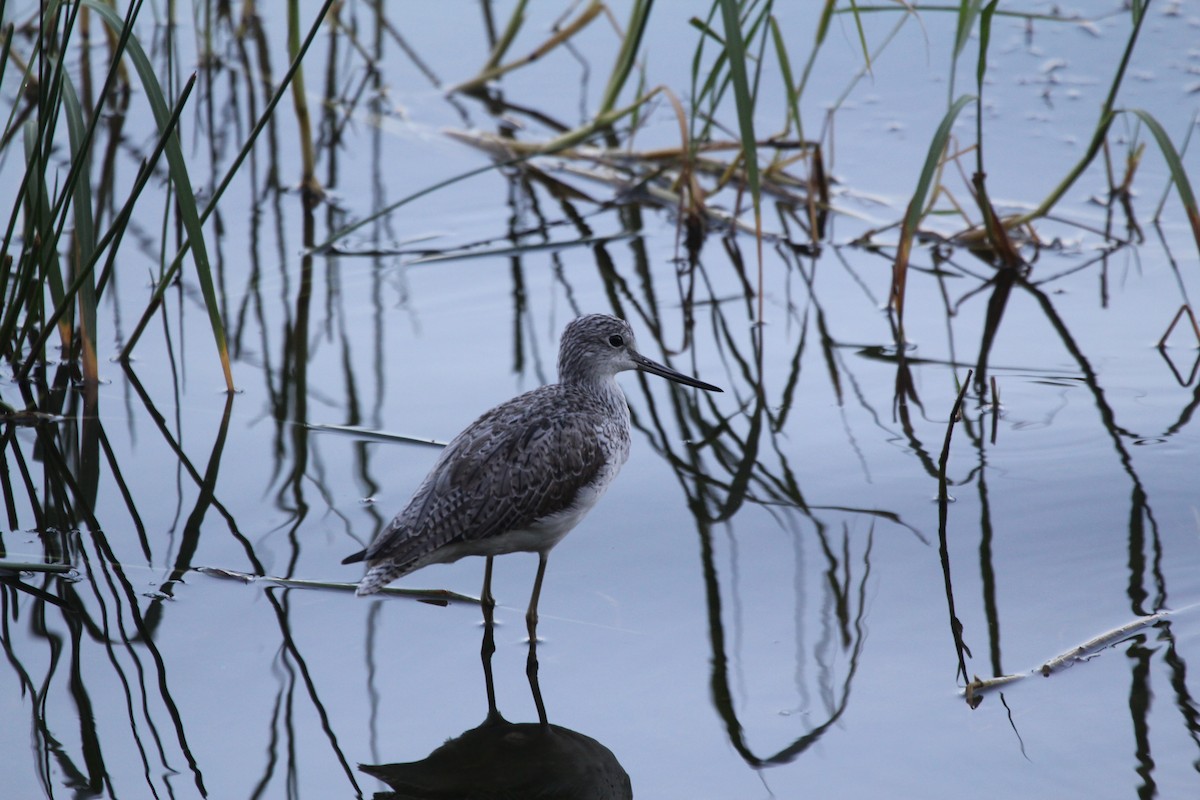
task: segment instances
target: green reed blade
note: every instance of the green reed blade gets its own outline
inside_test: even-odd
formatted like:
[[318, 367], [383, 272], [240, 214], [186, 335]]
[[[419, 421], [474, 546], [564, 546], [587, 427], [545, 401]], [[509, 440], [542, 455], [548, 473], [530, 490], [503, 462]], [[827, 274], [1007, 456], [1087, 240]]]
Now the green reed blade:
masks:
[[[275, 88], [274, 92], [235, 158], [231, 162], [222, 179], [211, 194], [200, 216], [201, 225], [205, 222], [214, 210], [255, 145], [260, 134], [271, 123], [276, 108], [288, 91], [293, 77], [300, 67], [305, 55], [320, 30], [321, 24], [336, 0], [325, 0], [314, 18], [313, 23], [297, 54]], [[142, 314], [117, 358], [124, 361], [129, 359], [141, 335], [157, 310], [166, 289], [173, 281], [176, 273], [191, 247], [191, 242], [189, 238], [183, 242], [179, 250], [165, 269], [147, 307]], [[321, 248], [312, 248], [315, 252]]]
[[126, 201], [103, 236], [98, 240], [90, 260], [82, 265], [75, 277], [74, 283], [65, 291], [67, 300], [59, 304], [44, 323], [42, 332], [30, 348], [31, 353], [17, 375], [18, 379], [24, 379], [37, 361], [36, 354], [41, 352], [53, 327], [73, 307], [69, 300], [84, 282], [94, 282], [95, 266], [107, 249], [109, 266], [117, 259], [119, 241], [124, 235], [138, 199], [151, 178], [169, 139], [178, 124], [179, 118], [196, 81], [197, 75], [193, 73], [183, 88], [173, 110], [166, 129], [162, 131], [156, 144], [142, 163]]
[[763, 321], [762, 252], [760, 180], [758, 166], [756, 140], [753, 116], [755, 104], [750, 88], [746, 67], [747, 55], [740, 25], [737, 0], [720, 0], [725, 36], [725, 46], [729, 59], [729, 73], [735, 99], [747, 182], [751, 196], [755, 219], [756, 241], [758, 253], [758, 321]]
[[803, 127], [799, 111], [800, 88], [793, 83], [793, 75], [785, 43], [776, 18], [772, 15], [768, 21], [770, 32], [779, 63], [786, 94], [785, 98], [788, 122], [784, 135], [794, 123], [797, 133], [797, 138], [804, 139]]
[[1145, 19], [1145, 3], [1139, 5], [1135, 1], [1131, 7], [1134, 24], [1107, 96], [1101, 108], [1100, 116], [1088, 146], [1083, 156], [1038, 207], [1020, 217], [1015, 224], [1021, 225], [1046, 215], [1083, 173], [1100, 150], [1107, 136], [1108, 131], [1114, 118], [1113, 110], [1117, 94], [1129, 63], [1143, 23]]
[[1187, 214], [1198, 248], [1200, 248], [1200, 211], [1183, 163], [1178, 151], [1162, 126], [1149, 112], [1141, 109], [1127, 109], [1126, 111], [1137, 116], [1151, 131], [1167, 164], [1171, 177]]
[[865, 63], [865, 68], [869, 74], [871, 71], [871, 59], [870, 50], [866, 40], [865, 33], [859, 9], [855, 0], [850, 0], [850, 9], [855, 22], [855, 26]]
[[[956, 90], [956, 82], [958, 61], [969, 40], [971, 32], [982, 8], [982, 0], [961, 0], [957, 13], [955, 37], [950, 65], [950, 78], [948, 82], [948, 102], [951, 102]], [[986, 51], [986, 44], [981, 44], [980, 51]], [[982, 57], [978, 63], [983, 64]]]
[[739, 10], [736, 0], [719, 0], [725, 29], [725, 48], [728, 55], [730, 80], [734, 93], [748, 185], [750, 189], [756, 213], [759, 207], [759, 178], [755, 130], [753, 121], [754, 99], [751, 94], [746, 64], [747, 55], [739, 20]]
[[523, 25], [526, 18], [526, 8], [529, 0], [519, 0], [510, 16], [507, 24], [481, 72], [487, 73], [498, 66]]
[[646, 29], [650, 10], [654, 0], [635, 0], [621, 46], [597, 111], [597, 117], [613, 112], [620, 94], [626, 83], [635, 61]]
[[[57, 222], [53, 233], [43, 233], [43, 246], [48, 242], [56, 252], [69, 212], [74, 211], [78, 246], [73, 249], [74, 281], [72, 287], [64, 291], [61, 287], [62, 276], [55, 267], [46, 276], [55, 312], [43, 320], [42, 312], [28, 313], [19, 340], [27, 340], [39, 324], [42, 329], [17, 374], [18, 380], [24, 380], [40, 358], [50, 335], [57, 327], [64, 342], [70, 342], [74, 319], [69, 317], [85, 281], [91, 281], [91, 262], [96, 256], [95, 232], [91, 214], [92, 198], [87, 179], [90, 172], [87, 158], [101, 114], [92, 114], [87, 125], [82, 124], [83, 114], [68, 73], [61, 68], [62, 59], [52, 59], [55, 78], [37, 120], [38, 135], [52, 144], [59, 111], [66, 112], [72, 155], [66, 178], [56, 200], [52, 216]], [[103, 107], [116, 89], [120, 68], [119, 59], [127, 44], [129, 32], [142, 4], [140, 0], [130, 5], [126, 14], [124, 31], [111, 47], [114, 56], [97, 100], [97, 108]], [[95, 292], [88, 289], [88, 298], [82, 300], [82, 309], [93, 309], [82, 323], [91, 334], [84, 337], [85, 362], [85, 373], [98, 378], [98, 365], [95, 358]], [[66, 52], [76, 17], [74, 13], [61, 27], [60, 39], [56, 44], [58, 52]], [[12, 343], [12, 334], [7, 321], [0, 328], [0, 341]], [[31, 174], [28, 168], [17, 198], [24, 192]], [[21, 311], [23, 303], [12, 303], [8, 309]], [[36, 174], [41, 175], [43, 170], [37, 167]]]
[[826, 38], [835, 8], [837, 0], [826, 0], [821, 13], [814, 39], [814, 44], [805, 63], [799, 83], [795, 88], [795, 93], [798, 98], [802, 97], [818, 53]]
[[73, 164], [79, 165], [71, 171], [76, 176], [69, 190], [72, 196], [71, 207], [74, 223], [74, 244], [70, 261], [78, 279], [74, 283], [77, 291], [68, 292], [61, 302], [78, 301], [80, 330], [80, 350], [82, 373], [85, 381], [93, 383], [99, 381], [97, 356], [96, 317], [97, 296], [91, 270], [83, 271], [82, 266], [91, 262], [95, 253], [96, 235], [92, 213], [93, 199], [91, 189], [90, 131], [84, 122], [83, 111], [69, 74], [64, 73], [62, 100], [67, 123]]
[[925, 161], [919, 176], [915, 191], [908, 204], [901, 228], [901, 233], [894, 264], [890, 303], [896, 311], [899, 337], [903, 341], [904, 294], [909, 255], [914, 237], [920, 222], [924, 215], [926, 200], [940, 165], [955, 120], [966, 105], [976, 100], [975, 95], [963, 95], [957, 99], [944, 116], [930, 143]]
[[[166, 148], [169, 176], [176, 189], [176, 206], [190, 243], [194, 265], [216, 344], [228, 391], [234, 391], [234, 387], [227, 344], [195, 196], [178, 135], [169, 136]], [[128, 40], [127, 51], [137, 71], [160, 131], [166, 130], [170, 117], [170, 110], [154, 69], [137, 39], [131, 35]], [[97, 13], [115, 33], [120, 34], [123, 28], [122, 20], [99, 0], [81, 0]]]
[[[1196, 111], [1190, 120], [1185, 133], [1177, 151], [1181, 161], [1189, 147], [1193, 133], [1200, 124], [1200, 111]], [[1172, 186], [1175, 181], [1170, 181], [1166, 185], [1155, 211], [1153, 218], [1156, 223], [1160, 220]]]

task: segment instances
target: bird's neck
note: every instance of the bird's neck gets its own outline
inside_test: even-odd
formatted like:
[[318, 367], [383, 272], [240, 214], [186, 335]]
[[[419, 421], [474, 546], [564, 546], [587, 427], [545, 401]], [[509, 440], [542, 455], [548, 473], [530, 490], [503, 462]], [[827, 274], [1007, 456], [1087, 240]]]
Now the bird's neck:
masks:
[[628, 405], [624, 394], [614, 375], [598, 376], [591, 376], [568, 376], [569, 379], [562, 382], [577, 388], [598, 399], [607, 407], [611, 408], [621, 413], [627, 413]]

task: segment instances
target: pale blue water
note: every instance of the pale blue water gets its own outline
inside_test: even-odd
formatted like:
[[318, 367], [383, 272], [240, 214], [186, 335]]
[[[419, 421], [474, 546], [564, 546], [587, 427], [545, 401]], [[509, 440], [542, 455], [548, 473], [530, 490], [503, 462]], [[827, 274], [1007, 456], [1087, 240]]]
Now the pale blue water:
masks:
[[[437, 451], [301, 425], [351, 425], [444, 442], [489, 406], [553, 378], [558, 332], [579, 311], [619, 312], [632, 322], [644, 353], [727, 389], [712, 398], [622, 376], [637, 427], [632, 457], [606, 498], [552, 554], [541, 604], [540, 678], [550, 721], [603, 742], [629, 773], [636, 798], [889, 797], [1193, 797], [1199, 785], [1194, 671], [1200, 591], [1195, 344], [1181, 327], [1168, 350], [1183, 383], [1153, 346], [1196, 283], [1198, 254], [1175, 194], [1168, 197], [1161, 237], [1149, 224], [1167, 176], [1151, 142], [1134, 181], [1145, 242], [1031, 290], [1013, 287], [988, 361], [1002, 402], [998, 413], [969, 393], [949, 451], [948, 564], [971, 677], [1025, 672], [1145, 612], [1179, 611], [1049, 678], [1026, 677], [970, 709], [962, 698], [938, 538], [937, 463], [958, 385], [978, 359], [993, 270], [959, 250], [939, 284], [927, 248], [915, 251], [906, 316], [912, 396], [897, 406], [898, 363], [884, 312], [890, 259], [848, 244], [866, 229], [899, 219], [945, 104], [949, 19], [929, 12], [906, 26], [836, 118], [835, 205], [868, 219], [839, 215], [817, 260], [765, 245], [761, 426], [755, 420], [752, 307], [716, 233], [692, 276], [677, 276], [675, 225], [667, 212], [618, 213], [576, 201], [590, 235], [633, 234], [601, 245], [409, 265], [409, 257], [313, 257], [311, 297], [301, 297], [301, 198], [264, 189], [265, 160], [235, 184], [217, 247], [237, 352], [229, 417], [205, 316], [190, 276], [166, 305], [172, 360], [160, 324], [152, 324], [131, 365], [147, 401], [116, 364], [106, 362], [99, 404], [102, 441], [95, 531], [81, 519], [57, 521], [78, 581], [24, 577], [82, 612], [73, 615], [6, 587], [0, 688], [6, 791], [19, 798], [97, 793], [105, 797], [368, 797], [381, 786], [354, 765], [419, 759], [486, 716], [478, 609], [221, 580], [195, 570], [211, 567], [300, 579], [355, 582], [361, 570], [338, 564], [405, 503]], [[1041, 22], [1029, 47], [1019, 22], [996, 21], [986, 135], [990, 187], [997, 202], [1037, 203], [1082, 153], [1129, 24], [1117, 13], [1091, 33]], [[463, 121], [391, 46], [382, 64], [393, 114], [379, 124], [358, 107], [319, 169], [345, 214], [317, 209], [316, 236], [484, 160], [437, 130]], [[511, 246], [507, 233], [569, 218], [562, 205], [539, 188], [536, 202], [491, 173], [406, 206], [354, 241], [383, 247], [437, 233], [430, 246]], [[1154, 5], [1119, 104], [1148, 108], [1178, 142], [1194, 117], [1194, 9]], [[513, 722], [537, 719], [525, 676], [524, 612], [537, 559], [513, 555], [497, 561], [496, 689], [500, 710]], [[394, 21], [448, 84], [470, 74], [482, 59], [482, 42], [445, 42], [444, 14], [413, 9]], [[504, 81], [507, 98], [577, 120], [579, 67], [558, 53], [538, 71]], [[647, 41], [649, 72], [684, 95], [694, 38], [683, 11], [659, 7]], [[838, 20], [805, 100], [810, 136], [860, 60], [852, 25]], [[1068, 240], [1067, 253], [1043, 252], [1031, 273], [1035, 283], [1100, 256], [1097, 232], [1045, 221], [1038, 235]], [[146, 302], [145, 257], [130, 245], [120, 276], [120, 322], [105, 323], [105, 358]], [[5, 451], [19, 525], [3, 531], [7, 558], [27, 561], [43, 555], [12, 447]], [[399, 585], [477, 594], [484, 564], [470, 560], [413, 574]], [[1102, 228], [1103, 173], [1094, 166], [1064, 200], [1062, 215]], [[602, 25], [589, 33], [591, 105], [602, 89], [609, 37]], [[299, 175], [290, 113], [275, 136], [281, 183]], [[685, 342], [681, 298], [694, 288], [695, 322], [685, 353], [666, 352], [646, 318], [660, 322], [667, 350]], [[802, 54], [813, 20], [781, 8], [781, 23]], [[676, 124], [663, 108], [638, 146], [673, 142]], [[320, 37], [306, 78], [318, 101], [330, 42]], [[33, 428], [14, 435], [43, 498]], [[363, 76], [340, 42], [339, 86]], [[61, 448], [82, 423], [71, 418], [45, 431]], [[868, 16], [870, 41], [880, 42], [895, 15]], [[201, 164], [203, 126], [187, 125], [184, 138]], [[481, 38], [477, 7], [464, 5], [462, 27]], [[550, 228], [556, 242], [586, 235], [570, 222]], [[495, 128], [479, 105], [463, 100], [474, 126]], [[610, 262], [618, 278], [615, 308], [603, 272]], [[282, 41], [271, 41], [276, 76], [283, 70]], [[971, 89], [971, 60], [960, 66], [960, 91]], [[778, 232], [779, 216], [769, 205], [763, 227]], [[751, 265], [752, 241], [736, 240]], [[308, 361], [288, 361], [303, 342]]]

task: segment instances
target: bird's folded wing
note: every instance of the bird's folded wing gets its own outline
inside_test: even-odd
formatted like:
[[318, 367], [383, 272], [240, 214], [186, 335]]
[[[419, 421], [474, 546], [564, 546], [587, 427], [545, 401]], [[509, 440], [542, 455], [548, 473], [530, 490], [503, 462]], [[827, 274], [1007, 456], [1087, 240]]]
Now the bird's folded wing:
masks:
[[367, 560], [414, 561], [453, 541], [481, 539], [526, 527], [540, 519], [570, 508], [580, 489], [594, 481], [606, 462], [590, 415], [529, 414], [527, 407], [517, 421], [508, 418], [513, 412], [508, 403], [489, 412], [453, 440], [407, 506], [377, 538], [367, 552]]

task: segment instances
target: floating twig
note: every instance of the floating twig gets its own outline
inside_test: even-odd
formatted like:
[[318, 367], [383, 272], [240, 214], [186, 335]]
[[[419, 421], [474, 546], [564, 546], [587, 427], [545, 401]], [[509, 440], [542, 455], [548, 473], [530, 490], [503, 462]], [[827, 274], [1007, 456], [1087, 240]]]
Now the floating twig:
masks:
[[965, 686], [963, 692], [972, 707], [978, 704], [984, 694], [1033, 675], [1048, 677], [1078, 663], [1085, 662], [1134, 635], [1168, 618], [1197, 608], [1200, 604], [1193, 604], [1180, 609], [1163, 611], [1137, 618], [1102, 633], [1065, 652], [1050, 659], [1031, 671], [983, 679], [976, 677]]
[[[235, 580], [247, 583], [265, 582], [279, 586], [302, 589], [323, 589], [341, 591], [354, 591], [357, 587], [357, 583], [321, 581], [263, 576], [225, 568], [199, 567], [195, 571], [210, 577]], [[378, 594], [407, 597], [435, 605], [446, 606], [453, 602], [479, 605], [479, 598], [444, 590], [408, 589], [389, 587], [379, 591]]]

